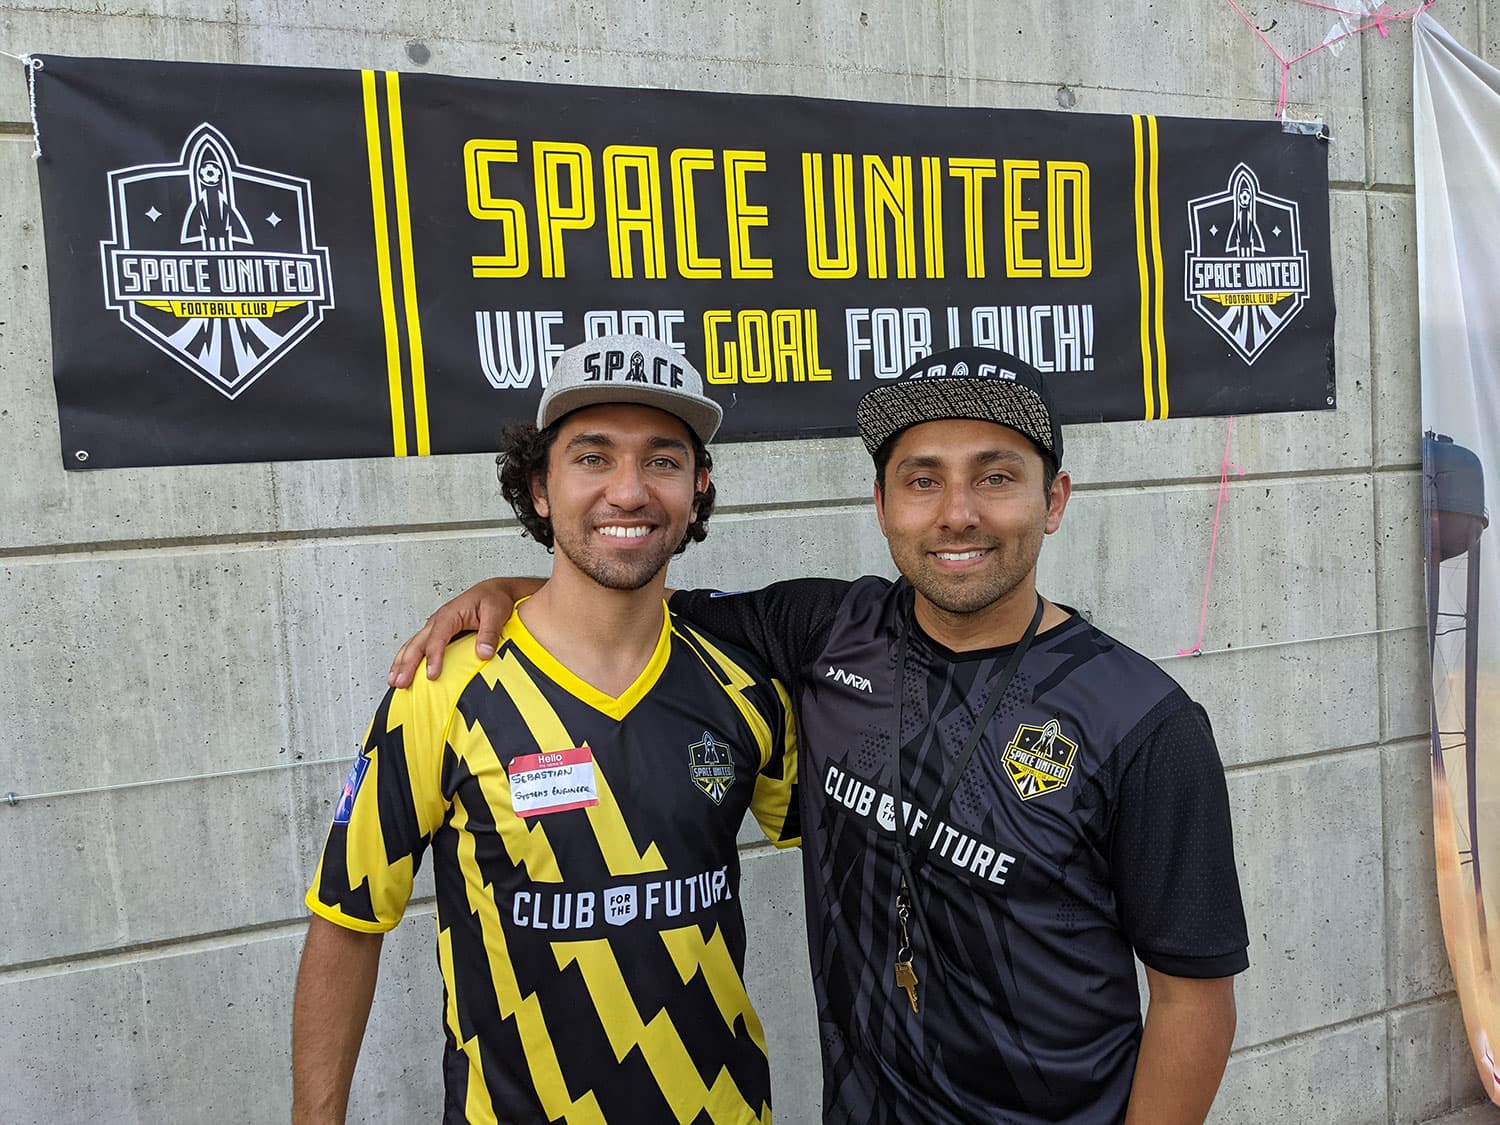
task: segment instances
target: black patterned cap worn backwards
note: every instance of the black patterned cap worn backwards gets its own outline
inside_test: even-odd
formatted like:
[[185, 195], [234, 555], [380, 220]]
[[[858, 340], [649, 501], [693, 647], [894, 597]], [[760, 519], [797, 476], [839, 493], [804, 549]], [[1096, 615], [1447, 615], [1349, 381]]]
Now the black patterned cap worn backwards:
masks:
[[1013, 428], [1031, 440], [1059, 466], [1062, 460], [1062, 434], [1045, 377], [1031, 366], [1003, 352], [990, 348], [964, 347], [934, 353], [908, 368], [899, 379], [864, 394], [857, 407], [856, 416], [861, 438], [872, 457], [884, 443], [907, 428], [925, 422], [948, 419], [970, 419], [993, 422]]

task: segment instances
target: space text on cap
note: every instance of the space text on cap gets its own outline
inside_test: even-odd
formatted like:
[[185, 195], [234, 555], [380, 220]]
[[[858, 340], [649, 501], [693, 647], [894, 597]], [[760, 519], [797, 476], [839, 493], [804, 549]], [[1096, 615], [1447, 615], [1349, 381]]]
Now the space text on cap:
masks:
[[670, 363], [666, 357], [658, 356], [651, 360], [649, 374], [644, 364], [634, 367], [628, 365], [626, 353], [620, 350], [611, 349], [588, 354], [582, 359], [586, 382], [617, 380], [675, 388], [682, 388], [682, 366]]

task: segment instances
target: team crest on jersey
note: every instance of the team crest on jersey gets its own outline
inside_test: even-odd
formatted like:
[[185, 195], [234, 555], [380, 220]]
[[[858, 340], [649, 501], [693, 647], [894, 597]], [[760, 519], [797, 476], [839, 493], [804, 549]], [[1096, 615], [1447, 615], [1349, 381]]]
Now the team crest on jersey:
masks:
[[731, 746], [705, 730], [701, 740], [689, 747], [690, 774], [694, 784], [716, 804], [720, 804], [734, 781], [735, 771]]
[[1071, 779], [1077, 744], [1061, 734], [1059, 721], [1053, 718], [1043, 726], [1021, 725], [1002, 756], [1006, 770], [1021, 800], [1028, 800], [1065, 787]]
[[1225, 190], [1188, 200], [1191, 247], [1186, 254], [1186, 299], [1196, 313], [1214, 328], [1248, 364], [1253, 364], [1303, 307], [1308, 297], [1308, 255], [1302, 245], [1298, 203], [1263, 192], [1255, 172], [1242, 162], [1232, 171]]
[[101, 244], [106, 306], [119, 314], [121, 322], [226, 397], [234, 400], [317, 327], [334, 304], [328, 250], [317, 244], [309, 180], [241, 163], [227, 136], [205, 122], [188, 133], [177, 162], [137, 165], [109, 172], [112, 237]]

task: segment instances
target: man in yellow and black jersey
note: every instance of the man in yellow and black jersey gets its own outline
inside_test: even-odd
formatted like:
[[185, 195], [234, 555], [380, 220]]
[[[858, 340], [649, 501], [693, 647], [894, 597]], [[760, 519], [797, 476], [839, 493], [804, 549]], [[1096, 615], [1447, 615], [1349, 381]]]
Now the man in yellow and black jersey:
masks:
[[536, 425], [508, 429], [500, 460], [502, 489], [531, 535], [556, 552], [549, 582], [517, 607], [488, 660], [458, 642], [441, 677], [386, 694], [343, 789], [307, 902], [313, 913], [298, 979], [293, 1032], [295, 1122], [342, 1121], [376, 977], [382, 934], [400, 921], [425, 852], [433, 855], [444, 1007], [445, 1122], [767, 1122], [771, 1115], [765, 1036], [742, 983], [745, 945], [735, 833], [748, 808], [778, 846], [798, 843], [795, 741], [785, 692], [743, 653], [675, 620], [663, 600], [667, 560], [703, 534], [714, 497], [705, 447], [722, 417], [694, 369], [671, 347], [638, 337], [605, 337], [562, 354], [542, 400]]

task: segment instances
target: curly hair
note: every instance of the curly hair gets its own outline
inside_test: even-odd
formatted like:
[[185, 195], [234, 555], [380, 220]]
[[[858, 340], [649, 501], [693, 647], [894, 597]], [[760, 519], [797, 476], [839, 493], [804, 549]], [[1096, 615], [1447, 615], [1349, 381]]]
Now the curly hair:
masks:
[[[558, 435], [563, 418], [540, 431], [531, 423], [511, 424], [502, 431], [500, 451], [496, 458], [497, 472], [503, 497], [510, 504], [523, 528], [523, 532], [551, 551], [555, 542], [551, 521], [535, 511], [530, 485], [535, 477], [546, 478], [549, 453]], [[706, 525], [714, 507], [717, 489], [710, 479], [705, 490], [693, 492], [696, 515], [673, 554], [682, 554], [690, 542], [702, 542], [707, 536]], [[689, 429], [695, 479], [699, 470], [712, 470], [712, 457], [698, 436]]]

